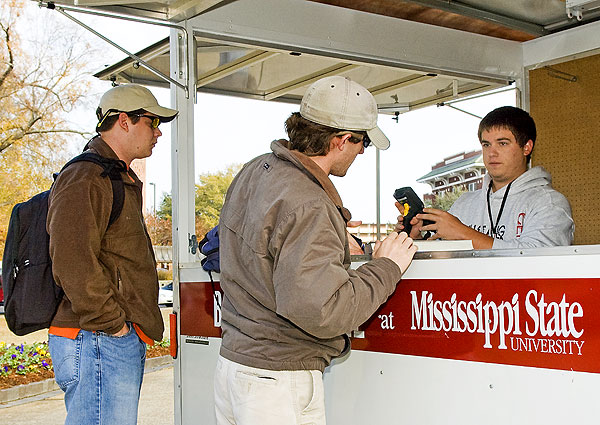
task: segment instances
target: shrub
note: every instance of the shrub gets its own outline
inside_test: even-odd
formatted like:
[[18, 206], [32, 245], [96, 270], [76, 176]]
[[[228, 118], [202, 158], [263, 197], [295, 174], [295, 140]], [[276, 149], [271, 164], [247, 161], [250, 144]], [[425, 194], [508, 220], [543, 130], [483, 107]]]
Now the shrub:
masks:
[[161, 280], [172, 280], [173, 272], [170, 270], [162, 269], [158, 269], [157, 272], [159, 282]]

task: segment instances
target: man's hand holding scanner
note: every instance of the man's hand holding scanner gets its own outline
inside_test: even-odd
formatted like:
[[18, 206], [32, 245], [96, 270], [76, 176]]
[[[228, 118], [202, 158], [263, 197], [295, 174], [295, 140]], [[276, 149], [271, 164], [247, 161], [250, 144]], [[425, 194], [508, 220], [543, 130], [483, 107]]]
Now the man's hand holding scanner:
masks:
[[[455, 216], [447, 212], [432, 208], [424, 208], [422, 213], [416, 215], [411, 221], [413, 228], [411, 232], [411, 237], [415, 238], [420, 238], [420, 233], [428, 231], [433, 233], [427, 240], [445, 239], [446, 240], [471, 240], [474, 249], [491, 249], [493, 244], [493, 238], [477, 231], [465, 225]], [[402, 214], [401, 206], [396, 202], [396, 206]], [[424, 219], [432, 222], [423, 226]], [[399, 216], [399, 223], [396, 228], [401, 227], [401, 217]]]
[[429, 231], [433, 234], [427, 239], [430, 240], [440, 239], [453, 240], [459, 240], [468, 239], [465, 235], [465, 230], [472, 230], [460, 222], [456, 217], [449, 213], [444, 211], [432, 208], [424, 208], [422, 213], [417, 215], [418, 221], [428, 220], [433, 223], [420, 227], [422, 231]]
[[[419, 219], [419, 215], [415, 215], [410, 221], [411, 228], [410, 233], [410, 237], [413, 239], [423, 239], [421, 235], [421, 230], [423, 226], [423, 220]], [[407, 209], [406, 205], [400, 204], [397, 200], [395, 203], [396, 208], [399, 210], [400, 214], [397, 218], [398, 221], [394, 231], [399, 233], [405, 230], [404, 222], [406, 209]]]
[[403, 230], [414, 239], [422, 239], [421, 230], [424, 225], [430, 224], [428, 221], [416, 220], [415, 219], [419, 213], [423, 212], [424, 206], [422, 201], [411, 187], [401, 187], [403, 188], [396, 189], [393, 196], [396, 200], [396, 207], [400, 212], [401, 215], [398, 218], [398, 224], [396, 228], [397, 232]]

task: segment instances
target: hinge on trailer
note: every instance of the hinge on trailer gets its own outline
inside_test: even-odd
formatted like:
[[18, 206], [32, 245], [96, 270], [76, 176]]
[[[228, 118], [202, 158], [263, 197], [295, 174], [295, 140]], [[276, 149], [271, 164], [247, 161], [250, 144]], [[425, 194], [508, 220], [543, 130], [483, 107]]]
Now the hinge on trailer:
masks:
[[191, 254], [195, 255], [197, 251], [198, 247], [198, 243], [197, 238], [195, 234], [191, 234], [193, 235], [189, 236], [188, 245], [189, 250]]

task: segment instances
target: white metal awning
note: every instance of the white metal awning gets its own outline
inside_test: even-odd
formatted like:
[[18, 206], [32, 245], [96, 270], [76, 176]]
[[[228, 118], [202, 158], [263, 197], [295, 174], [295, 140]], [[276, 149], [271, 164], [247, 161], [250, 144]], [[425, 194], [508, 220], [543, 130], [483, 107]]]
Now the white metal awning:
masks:
[[[187, 35], [186, 29], [181, 25], [188, 43], [193, 43], [195, 51], [195, 88], [198, 92], [215, 93], [259, 99], [298, 103], [307, 85], [320, 78], [330, 75], [347, 76], [366, 87], [374, 94], [382, 113], [395, 114], [472, 95], [510, 84], [515, 76], [494, 73], [473, 75], [458, 73], [446, 67], [414, 65], [407, 61], [401, 64], [378, 63], [371, 58], [332, 56], [330, 51], [323, 53], [301, 48], [295, 49], [283, 46], [247, 44], [199, 30]], [[521, 41], [543, 36], [578, 24], [577, 20], [567, 18], [563, 1], [555, 0], [533, 4], [528, 0], [476, 0], [445, 2], [430, 0], [381, 0], [375, 1], [297, 0], [294, 4], [314, 10], [316, 22], [324, 4], [331, 9], [361, 11], [403, 20], [423, 22], [506, 39]], [[197, 21], [220, 14], [231, 14], [231, 34], [236, 33], [234, 15], [242, 16], [251, 21], [253, 11], [260, 13], [262, 2], [256, 2], [254, 10], [251, 2], [239, 0], [59, 0], [53, 3], [68, 10], [73, 7], [93, 13], [104, 13], [123, 17], [171, 24], [174, 28], [182, 22], [193, 18]], [[170, 40], [165, 39], [134, 54], [126, 52], [130, 57], [100, 71], [95, 76], [118, 83], [133, 82], [153, 86], [169, 87], [170, 83], [179, 84], [170, 77]], [[597, 19], [600, 10], [586, 11], [585, 20]], [[398, 43], [398, 49], [404, 48], [398, 40], [383, 37], [381, 44]], [[292, 13], [287, 3], [283, 1], [279, 14]], [[363, 34], [367, 39], [371, 34]]]
[[[242, 0], [60, 0], [53, 3], [59, 8], [107, 14], [169, 25], [184, 32], [188, 44], [193, 44], [195, 52], [195, 88], [198, 92], [215, 93], [266, 100], [298, 103], [306, 87], [319, 78], [330, 75], [347, 76], [366, 87], [374, 94], [382, 113], [395, 114], [472, 95], [510, 84], [516, 75], [496, 73], [461, 74], [451, 67], [417, 64], [380, 62], [364, 56], [347, 57], [303, 48], [301, 39], [297, 49], [265, 43], [246, 43], [204, 30], [201, 23], [205, 17], [209, 22], [215, 16], [230, 16], [231, 35], [238, 33], [241, 25], [257, 19], [256, 13], [264, 15], [266, 27], [273, 25], [266, 20], [294, 12], [287, 2], [250, 2]], [[317, 23], [324, 7], [351, 17], [348, 26], [360, 23], [349, 11], [367, 12], [389, 18], [418, 22], [516, 41], [523, 41], [547, 35], [580, 24], [578, 20], [567, 18], [564, 1], [556, 0], [533, 3], [529, 0], [470, 0], [447, 2], [435, 0], [380, 0], [372, 1], [350, 0], [296, 0], [292, 5], [312, 12]], [[133, 82], [153, 86], [169, 87], [170, 83], [179, 84], [170, 75], [170, 40], [165, 39], [134, 54], [126, 52], [130, 57], [97, 73], [97, 77], [117, 83]], [[599, 19], [600, 8], [585, 11], [583, 22]], [[398, 49], [404, 49], [401, 41], [382, 33], [381, 45], [398, 43]], [[178, 25], [187, 20], [198, 22], [192, 34], [187, 34], [187, 28]], [[373, 34], [357, 25], [356, 29], [365, 38], [373, 37], [382, 28], [373, 28]]]
[[[596, 0], [546, 0], [542, 1], [522, 0], [454, 0], [450, 1], [436, 0], [298, 0], [332, 5], [338, 7], [450, 28], [518, 41], [523, 41], [553, 33], [598, 19], [600, 15], [600, 3]], [[179, 22], [230, 4], [237, 0], [55, 0], [55, 4], [70, 5], [123, 13], [135, 16]], [[577, 19], [578, 11], [581, 11], [581, 20]], [[574, 17], [568, 18], [569, 8], [571, 13]]]
[[[234, 45], [195, 36], [196, 52], [196, 87], [198, 92], [221, 94], [257, 99], [299, 103], [305, 89], [313, 82], [325, 76], [338, 75], [346, 76], [368, 88], [376, 98], [381, 113], [399, 113], [490, 90], [510, 83], [510, 79], [490, 78], [470, 78], [416, 70], [331, 58], [314, 54], [270, 49], [259, 49]], [[168, 87], [169, 83], [142, 66], [133, 58], [127, 58], [95, 74], [99, 78], [117, 83], [136, 83], [157, 86]], [[166, 75], [169, 75], [169, 39], [164, 39], [135, 54]]]

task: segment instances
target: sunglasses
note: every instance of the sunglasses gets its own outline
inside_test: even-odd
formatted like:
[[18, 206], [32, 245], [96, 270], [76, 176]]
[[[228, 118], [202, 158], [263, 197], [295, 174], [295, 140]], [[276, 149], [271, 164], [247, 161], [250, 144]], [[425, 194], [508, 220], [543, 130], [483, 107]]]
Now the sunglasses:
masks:
[[[366, 149], [371, 143], [371, 141], [367, 134], [360, 134], [350, 131], [342, 131], [336, 134], [336, 135], [340, 136], [339, 135], [349, 134], [353, 137], [349, 140], [353, 143], [360, 143], [362, 142], [364, 148]], [[354, 141], [353, 139], [357, 139], [359, 141]]]
[[124, 112], [130, 117], [136, 116], [137, 117], [145, 117], [151, 119], [151, 125], [152, 129], [158, 128], [161, 122], [160, 118], [158, 117], [142, 114], [134, 114], [119, 110], [115, 109], [109, 109], [103, 116], [99, 117], [99, 123], [97, 124], [97, 128], [100, 128], [108, 116], [113, 113], [119, 113]]
[[142, 114], [128, 114], [129, 116], [133, 116], [149, 118], [151, 120], [151, 124], [152, 129], [154, 129], [158, 128], [161, 122], [159, 117]]

